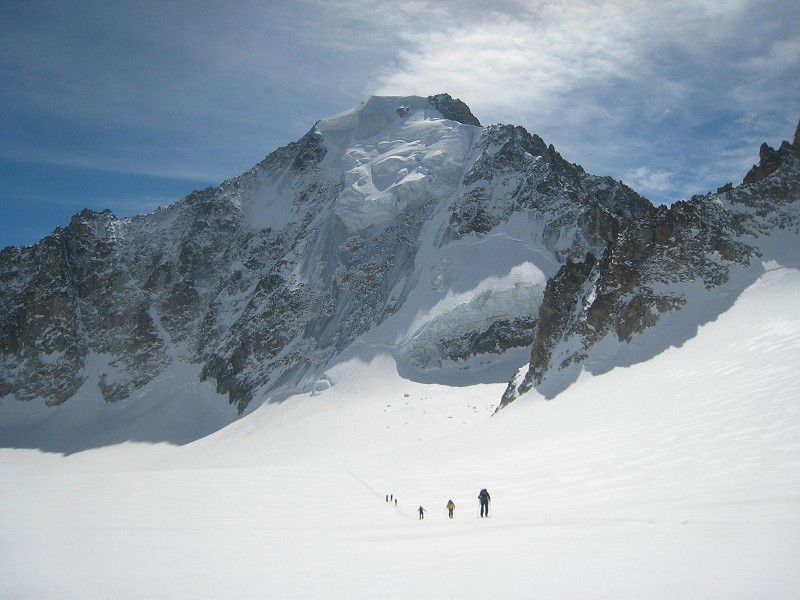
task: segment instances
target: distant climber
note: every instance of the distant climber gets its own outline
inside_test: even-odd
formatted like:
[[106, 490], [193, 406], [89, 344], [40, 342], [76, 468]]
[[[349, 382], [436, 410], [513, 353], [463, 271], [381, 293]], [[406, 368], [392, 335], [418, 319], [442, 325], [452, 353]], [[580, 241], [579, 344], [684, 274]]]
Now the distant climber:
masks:
[[491, 498], [487, 490], [485, 488], [480, 491], [478, 498], [480, 503], [480, 514], [481, 518], [489, 516], [489, 505]]
[[448, 510], [448, 515], [450, 519], [452, 519], [454, 515], [454, 511], [455, 505], [452, 500], [449, 500], [446, 506]]
[[419, 514], [419, 520], [425, 519], [424, 518], [424, 512], [425, 510], [421, 505], [418, 510]]

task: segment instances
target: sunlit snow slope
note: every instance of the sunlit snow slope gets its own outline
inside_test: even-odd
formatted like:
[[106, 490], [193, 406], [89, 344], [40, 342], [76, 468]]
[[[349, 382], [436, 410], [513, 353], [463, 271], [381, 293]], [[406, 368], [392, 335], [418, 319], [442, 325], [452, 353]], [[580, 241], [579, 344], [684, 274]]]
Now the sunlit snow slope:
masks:
[[[796, 373], [800, 358], [800, 271], [771, 262], [726, 312], [701, 327], [694, 338], [645, 362], [596, 376], [584, 375], [553, 402], [528, 394], [492, 417], [502, 384], [455, 388], [411, 382], [399, 376], [388, 354], [362, 360], [355, 349], [317, 383], [316, 392], [261, 407], [226, 428], [186, 446], [128, 444], [62, 456], [26, 450], [0, 450], [0, 597], [7, 599], [342, 598], [667, 599], [792, 599], [800, 588], [800, 384]], [[492, 493], [492, 518], [477, 519], [477, 493], [484, 486]], [[456, 503], [455, 519], [447, 520], [445, 505], [450, 498]], [[396, 507], [384, 500], [390, 492], [399, 500]], [[419, 505], [427, 509], [423, 522], [416, 517]]]

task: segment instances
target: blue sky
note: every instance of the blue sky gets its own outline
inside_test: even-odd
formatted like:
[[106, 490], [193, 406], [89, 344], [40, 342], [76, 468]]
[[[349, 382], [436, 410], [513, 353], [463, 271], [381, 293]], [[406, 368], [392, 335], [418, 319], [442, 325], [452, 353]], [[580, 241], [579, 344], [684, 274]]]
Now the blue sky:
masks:
[[276, 148], [297, 139], [318, 120], [356, 105], [371, 94], [426, 96], [444, 91], [465, 101], [483, 124], [501, 122], [522, 125], [592, 173], [621, 179], [655, 202], [668, 203], [739, 181], [757, 158], [761, 142], [776, 146], [793, 135], [800, 113], [800, 4], [795, 0], [634, 1], [544, 0], [363, 2], [359, 1], [233, 2], [186, 1], [117, 3], [104, 0], [4, 0], [0, 5], [0, 247], [34, 243], [84, 208], [110, 209], [119, 217], [150, 212], [191, 192], [244, 172]]

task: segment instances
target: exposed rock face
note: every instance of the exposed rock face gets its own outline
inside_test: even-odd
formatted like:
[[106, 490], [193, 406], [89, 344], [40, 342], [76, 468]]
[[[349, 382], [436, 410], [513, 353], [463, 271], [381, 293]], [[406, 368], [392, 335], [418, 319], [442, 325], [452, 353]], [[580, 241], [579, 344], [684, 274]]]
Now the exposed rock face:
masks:
[[800, 121], [799, 119], [793, 139], [793, 141], [792, 145], [793, 145], [795, 149], [800, 149]]
[[[547, 284], [529, 365], [523, 377], [514, 380], [506, 390], [502, 404], [507, 404], [530, 389], [543, 384], [549, 376], [585, 363], [598, 343], [609, 338], [626, 343], [658, 322], [663, 315], [681, 309], [687, 302], [687, 290], [698, 283], [710, 291], [727, 283], [734, 269], [744, 269], [762, 255], [761, 241], [772, 232], [800, 233], [800, 145], [784, 143], [778, 151], [762, 146], [760, 164], [754, 167], [740, 187], [725, 186], [716, 193], [652, 210], [646, 215], [620, 223], [618, 234], [608, 239], [604, 247], [578, 261], [568, 260]], [[548, 395], [559, 392], [558, 385]]]
[[468, 106], [459, 99], [454, 99], [448, 94], [438, 94], [433, 96], [428, 96], [428, 102], [446, 118], [455, 121], [466, 124], [480, 127], [481, 123], [471, 112]]
[[786, 161], [788, 156], [797, 151], [800, 146], [800, 122], [799, 120], [792, 143], [784, 141], [779, 149], [775, 150], [765, 143], [762, 144], [759, 151], [759, 164], [753, 166], [751, 170], [746, 174], [743, 180], [743, 184], [747, 185], [759, 182], [773, 173]]
[[465, 190], [452, 206], [451, 227], [455, 236], [487, 233], [516, 214], [525, 210], [540, 216], [545, 225], [543, 233], [543, 244], [562, 260], [584, 255], [587, 249], [603, 248], [609, 240], [616, 236], [621, 221], [646, 215], [652, 208], [650, 203], [625, 185], [610, 178], [588, 175], [580, 166], [569, 163], [560, 156], [552, 145], [548, 147], [541, 138], [515, 126], [490, 126], [477, 144], [481, 153], [463, 180]]
[[175, 363], [190, 364], [241, 412], [256, 395], [266, 399], [282, 391], [310, 388], [328, 364], [355, 343], [393, 353], [412, 375], [486, 364], [501, 364], [510, 348], [531, 348], [531, 367], [508, 387], [503, 403], [590, 359], [594, 348], [609, 338], [629, 342], [687, 303], [686, 289], [697, 284], [711, 290], [727, 282], [731, 269], [744, 268], [760, 253], [758, 239], [777, 229], [797, 229], [798, 144], [763, 150], [761, 163], [743, 186], [659, 209], [613, 178], [593, 176], [561, 157], [552, 145], [518, 127], [503, 124], [483, 128], [464, 103], [444, 94], [425, 98], [373, 98], [347, 112], [321, 121], [299, 140], [275, 151], [251, 170], [216, 187], [195, 192], [167, 208], [128, 220], [86, 210], [34, 246], [0, 251], [0, 398], [43, 399], [54, 405], [93, 390], [109, 403], [124, 399]]
[[760, 181], [768, 176], [777, 170], [781, 163], [780, 154], [765, 143], [763, 143], [760, 148], [759, 154], [760, 160], [759, 164], [754, 166], [744, 178], [743, 183], [746, 185]]

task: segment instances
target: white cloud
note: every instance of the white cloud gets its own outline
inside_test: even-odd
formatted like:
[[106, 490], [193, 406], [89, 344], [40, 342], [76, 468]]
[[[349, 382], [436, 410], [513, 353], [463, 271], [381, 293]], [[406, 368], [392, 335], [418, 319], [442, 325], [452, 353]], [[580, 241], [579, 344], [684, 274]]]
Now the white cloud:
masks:
[[529, 4], [524, 11], [515, 13], [491, 12], [482, 17], [442, 29], [427, 29], [424, 22], [401, 34], [406, 44], [399, 52], [399, 62], [378, 75], [376, 92], [381, 94], [424, 93], [445, 88], [468, 99], [472, 103], [491, 112], [521, 108], [557, 113], [558, 100], [576, 91], [595, 86], [614, 86], [626, 81], [650, 79], [663, 91], [667, 90], [679, 101], [684, 92], [682, 82], [664, 77], [662, 62], [684, 62], [713, 54], [714, 45], [738, 33], [725, 27], [741, 17], [746, 2], [706, 3], [689, 0], [677, 2], [576, 2], [537, 2]]
[[625, 172], [622, 179], [631, 187], [645, 195], [651, 194], [654, 192], [663, 192], [669, 190], [673, 187], [672, 177], [673, 173], [662, 171], [654, 171], [647, 167], [642, 166]]
[[555, 144], [568, 160], [579, 162], [591, 172], [607, 174], [639, 184], [658, 201], [669, 202], [682, 196], [694, 184], [696, 194], [742, 176], [733, 166], [751, 162], [760, 142], [776, 135], [790, 135], [800, 109], [800, 44], [792, 23], [800, 22], [800, 5], [790, 0], [733, 0], [729, 2], [681, 0], [667, 2], [574, 0], [567, 2], [510, 3], [490, 12], [451, 11], [449, 24], [442, 26], [442, 19], [409, 23], [399, 32], [405, 42], [396, 62], [378, 72], [375, 94], [427, 94], [446, 91], [465, 100], [483, 123], [508, 122], [523, 125]]
[[628, 76], [635, 69], [636, 55], [628, 38], [581, 26], [584, 8], [580, 7], [569, 17], [544, 5], [536, 18], [521, 19], [511, 15], [496, 13], [488, 19], [450, 27], [440, 31], [419, 31], [402, 34], [407, 46], [399, 52], [399, 67], [379, 75], [376, 92], [380, 94], [433, 93], [429, 90], [446, 91], [464, 97], [476, 108], [492, 113], [518, 110], [522, 104], [530, 109], [547, 109], [558, 97], [590, 84]]

